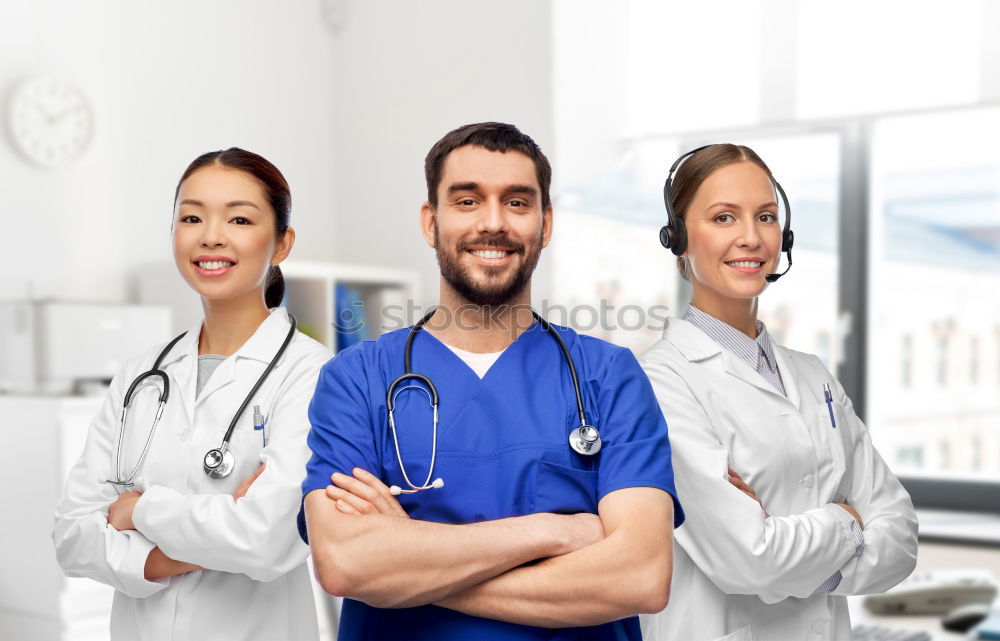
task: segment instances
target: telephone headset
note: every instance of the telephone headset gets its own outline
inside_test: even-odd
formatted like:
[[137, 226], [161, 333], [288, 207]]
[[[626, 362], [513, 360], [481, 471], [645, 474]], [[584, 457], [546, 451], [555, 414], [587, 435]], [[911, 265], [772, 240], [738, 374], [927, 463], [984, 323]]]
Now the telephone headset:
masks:
[[[713, 145], [705, 145], [687, 152], [676, 159], [670, 168], [663, 189], [664, 202], [668, 219], [668, 223], [660, 229], [659, 236], [661, 244], [675, 255], [680, 256], [687, 250], [687, 234], [684, 220], [677, 215], [672, 206], [672, 184], [674, 174], [683, 161], [694, 154]], [[792, 249], [794, 241], [794, 234], [790, 226], [791, 218], [791, 212], [787, 197], [782, 187], [767, 170], [768, 177], [779, 195], [785, 211], [785, 222], [783, 227], [781, 251], [787, 254], [788, 264], [784, 272], [767, 274], [765, 278], [768, 283], [772, 283], [788, 272], [792, 265]]]

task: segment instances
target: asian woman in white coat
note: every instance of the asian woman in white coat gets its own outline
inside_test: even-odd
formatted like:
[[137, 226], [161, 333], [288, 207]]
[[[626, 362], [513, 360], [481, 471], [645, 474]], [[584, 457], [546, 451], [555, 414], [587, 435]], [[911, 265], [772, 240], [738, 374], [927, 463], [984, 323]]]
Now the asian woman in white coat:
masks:
[[664, 612], [642, 618], [644, 637], [649, 640], [843, 640], [851, 637], [846, 595], [882, 592], [910, 575], [916, 561], [917, 523], [909, 496], [879, 456], [843, 388], [817, 357], [776, 345], [757, 316], [758, 300], [776, 271], [783, 248], [791, 251], [792, 234], [783, 235], [778, 202], [785, 197], [762, 160], [746, 146], [710, 145], [683, 158], [664, 194], [673, 211], [661, 240], [678, 255], [678, 267], [692, 286], [691, 304], [680, 318], [668, 318], [663, 337], [641, 357], [669, 426], [679, 495], [688, 519], [676, 532], [671, 600]]
[[[57, 509], [53, 536], [58, 560], [67, 575], [94, 579], [116, 588], [110, 625], [112, 639], [315, 639], [319, 635], [307, 561], [308, 548], [298, 537], [295, 521], [306, 460], [307, 409], [319, 370], [331, 355], [325, 347], [292, 328], [291, 319], [280, 304], [285, 286], [277, 265], [290, 253], [296, 236], [289, 224], [291, 202], [288, 184], [274, 165], [256, 154], [235, 148], [199, 156], [183, 175], [176, 192], [172, 228], [173, 254], [180, 274], [201, 299], [205, 317], [171, 346], [157, 345], [128, 361], [112, 382], [104, 406], [92, 422], [83, 453], [71, 470]], [[129, 386], [162, 355], [157, 368], [165, 374], [147, 377], [131, 395], [124, 429], [120, 422]], [[165, 383], [170, 388], [160, 421], [154, 421]], [[228, 448], [221, 444], [235, 415]]]

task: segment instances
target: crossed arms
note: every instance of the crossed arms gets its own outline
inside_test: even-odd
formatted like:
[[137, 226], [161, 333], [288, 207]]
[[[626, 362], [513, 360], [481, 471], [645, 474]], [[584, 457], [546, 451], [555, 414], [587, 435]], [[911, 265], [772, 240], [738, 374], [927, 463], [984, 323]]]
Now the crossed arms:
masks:
[[326, 592], [359, 600], [376, 607], [399, 608], [433, 604], [475, 616], [540, 627], [564, 627], [596, 625], [641, 613], [657, 613], [667, 605], [672, 567], [673, 502], [669, 494], [656, 488], [636, 487], [609, 492], [598, 504], [598, 514], [535, 514], [465, 525], [450, 525], [410, 519], [384, 484], [371, 474], [355, 468], [354, 478], [334, 473], [331, 487], [310, 492], [305, 498], [306, 521], [318, 580]]

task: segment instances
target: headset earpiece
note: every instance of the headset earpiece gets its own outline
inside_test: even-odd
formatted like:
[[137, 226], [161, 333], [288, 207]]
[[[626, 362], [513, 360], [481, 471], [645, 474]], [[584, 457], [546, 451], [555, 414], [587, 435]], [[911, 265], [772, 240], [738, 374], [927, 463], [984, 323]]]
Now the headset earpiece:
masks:
[[787, 252], [791, 250], [793, 246], [794, 242], [794, 233], [790, 228], [786, 228], [783, 232], [782, 239], [782, 252]]
[[673, 241], [673, 236], [672, 231], [669, 226], [666, 225], [660, 228], [659, 234], [659, 238], [660, 242], [663, 247], [668, 249], [672, 249]]
[[671, 222], [661, 228], [659, 234], [661, 244], [675, 255], [679, 256], [686, 251], [687, 239], [686, 228], [682, 219], [677, 218], [673, 218]]

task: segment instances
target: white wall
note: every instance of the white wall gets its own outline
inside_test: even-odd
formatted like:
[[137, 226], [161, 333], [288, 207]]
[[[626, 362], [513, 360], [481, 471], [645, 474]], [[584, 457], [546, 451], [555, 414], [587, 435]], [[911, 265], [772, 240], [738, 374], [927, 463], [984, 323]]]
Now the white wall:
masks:
[[[433, 143], [451, 129], [471, 122], [498, 120], [513, 123], [535, 139], [555, 164], [552, 94], [551, 2], [535, 0], [514, 0], [501, 3], [471, 2], [460, 0], [376, 0], [349, 2], [335, 48], [337, 98], [334, 111], [337, 143], [335, 248], [340, 261], [419, 269], [425, 305], [438, 299], [438, 271], [433, 251], [424, 243], [417, 224], [420, 204], [427, 198], [422, 161]], [[545, 252], [532, 288], [536, 299], [547, 294], [547, 257]]]
[[[341, 29], [332, 32], [322, 20], [320, 2], [275, 3], [264, 0], [178, 0], [167, 3], [132, 3], [121, 0], [5, 0], [0, 5], [0, 98], [6, 100], [19, 79], [43, 72], [74, 81], [87, 93], [96, 114], [96, 137], [83, 157], [61, 169], [39, 169], [19, 157], [6, 133], [0, 144], [0, 218], [14, 235], [0, 256], [0, 299], [23, 297], [30, 286], [35, 296], [116, 301], [128, 298], [130, 272], [141, 263], [171, 260], [168, 236], [173, 187], [186, 164], [202, 151], [237, 145], [262, 153], [282, 169], [293, 187], [293, 225], [300, 231], [293, 257], [419, 269], [426, 303], [437, 299], [437, 266], [417, 227], [417, 212], [425, 196], [422, 159], [433, 142], [451, 128], [492, 118], [518, 124], [554, 158], [551, 15], [550, 1], [519, 0], [501, 5], [450, 0], [344, 0]], [[536, 296], [546, 293], [545, 254], [535, 284]]]
[[68, 299], [125, 300], [129, 273], [139, 262], [171, 260], [168, 236], [174, 185], [187, 163], [204, 151], [236, 145], [261, 153], [282, 169], [292, 186], [294, 202], [293, 225], [302, 230], [293, 257], [318, 259], [330, 257], [334, 223], [334, 36], [323, 23], [318, 2], [275, 3], [264, 0], [174, 0], [170, 2], [136, 3], [120, 0], [4, 0], [0, 5], [0, 96], [5, 102], [17, 80], [43, 72], [74, 81], [88, 96], [95, 112], [96, 132], [90, 148], [78, 161], [62, 169], [40, 169], [29, 164], [12, 148], [8, 132], [0, 142], [0, 216], [7, 239], [0, 257], [0, 299], [23, 297], [30, 281], [35, 295]]

